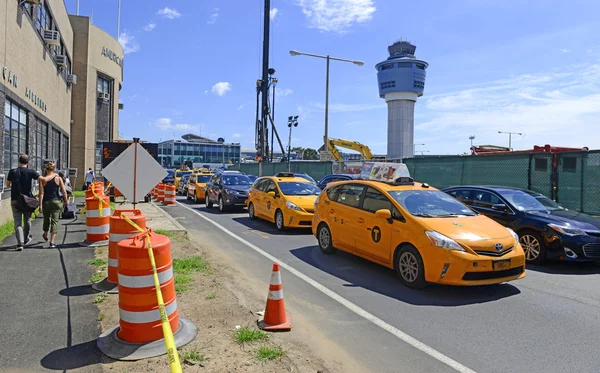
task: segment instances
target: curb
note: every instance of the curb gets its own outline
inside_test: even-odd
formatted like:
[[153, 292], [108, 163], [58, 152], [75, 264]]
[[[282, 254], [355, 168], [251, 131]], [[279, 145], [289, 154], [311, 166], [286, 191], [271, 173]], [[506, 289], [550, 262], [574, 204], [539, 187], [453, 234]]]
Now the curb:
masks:
[[[158, 205], [153, 201], [150, 203], [157, 208], [165, 218], [171, 222], [179, 231], [186, 231], [186, 229], [176, 220], [169, 214], [164, 210], [163, 210], [161, 205]], [[170, 206], [164, 206], [167, 207], [172, 207]], [[172, 206], [176, 206], [178, 205], [174, 205]]]

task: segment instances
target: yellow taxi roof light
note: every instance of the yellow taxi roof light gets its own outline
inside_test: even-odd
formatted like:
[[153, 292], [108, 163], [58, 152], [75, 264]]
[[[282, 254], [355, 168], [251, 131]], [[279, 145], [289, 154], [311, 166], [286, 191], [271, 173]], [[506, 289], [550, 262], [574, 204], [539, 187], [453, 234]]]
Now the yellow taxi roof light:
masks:
[[410, 177], [410, 174], [406, 164], [400, 163], [369, 162], [365, 162], [362, 169], [361, 168], [360, 178], [366, 180], [383, 182], [396, 185], [413, 185], [415, 180]]
[[280, 178], [287, 177], [295, 177], [294, 173], [286, 172], [280, 172], [276, 174], [276, 177]]

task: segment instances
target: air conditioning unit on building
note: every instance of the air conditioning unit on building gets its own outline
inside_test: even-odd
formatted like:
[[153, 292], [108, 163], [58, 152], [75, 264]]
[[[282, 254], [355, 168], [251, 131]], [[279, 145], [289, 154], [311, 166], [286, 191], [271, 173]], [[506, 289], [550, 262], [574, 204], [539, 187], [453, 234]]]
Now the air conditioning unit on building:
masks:
[[124, 108], [124, 104], [123, 103], [119, 103], [118, 106], [119, 110], [123, 110]]
[[109, 101], [110, 97], [108, 93], [100, 92], [98, 92], [98, 99], [100, 99], [104, 101]]
[[58, 31], [52, 30], [44, 30], [43, 33], [43, 39], [47, 45], [52, 45], [56, 46], [60, 45], [60, 35]]
[[73, 74], [67, 74], [66, 76], [66, 80], [68, 83], [75, 84], [77, 83], [77, 76]]
[[63, 55], [56, 55], [55, 57], [55, 61], [59, 67], [66, 67], [67, 65], [67, 56]]

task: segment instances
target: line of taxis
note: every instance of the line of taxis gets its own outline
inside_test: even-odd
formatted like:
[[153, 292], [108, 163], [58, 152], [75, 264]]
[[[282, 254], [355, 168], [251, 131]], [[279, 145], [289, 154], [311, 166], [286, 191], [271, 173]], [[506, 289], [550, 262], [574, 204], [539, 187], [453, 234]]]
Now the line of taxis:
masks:
[[412, 288], [423, 288], [429, 283], [456, 285], [488, 285], [525, 278], [525, 255], [515, 232], [476, 212], [447, 194], [424, 183], [414, 182], [404, 164], [367, 162], [361, 171], [360, 179], [331, 183], [322, 191], [313, 183], [287, 172], [257, 179], [249, 191], [246, 203], [250, 219], [263, 219], [275, 224], [277, 229], [310, 227], [323, 253], [330, 254], [342, 250], [395, 270], [404, 284]]

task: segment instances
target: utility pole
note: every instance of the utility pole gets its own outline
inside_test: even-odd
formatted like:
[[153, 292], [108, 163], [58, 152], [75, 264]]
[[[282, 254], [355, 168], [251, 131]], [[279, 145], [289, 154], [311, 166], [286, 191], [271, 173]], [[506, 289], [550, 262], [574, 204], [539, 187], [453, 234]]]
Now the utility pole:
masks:
[[288, 119], [289, 134], [288, 147], [288, 155], [287, 159], [288, 163], [288, 172], [291, 172], [291, 148], [292, 150], [291, 144], [292, 132], [292, 128], [298, 126], [298, 116], [289, 116]]
[[[258, 143], [259, 148], [257, 151], [260, 157], [260, 161], [262, 164], [267, 156], [266, 151], [268, 144], [266, 135], [269, 112], [268, 110], [269, 66], [269, 49], [270, 27], [270, 0], [264, 0], [263, 29], [264, 29], [263, 40], [262, 78], [261, 87], [261, 120], [259, 124], [260, 127], [258, 133], [259, 139]], [[262, 176], [262, 166], [259, 169], [259, 176]]]
[[508, 132], [498, 131], [499, 134], [508, 134], [509, 136], [509, 151], [513, 150], [512, 149], [512, 135], [518, 135], [522, 136], [523, 135], [522, 133], [512, 132]]

